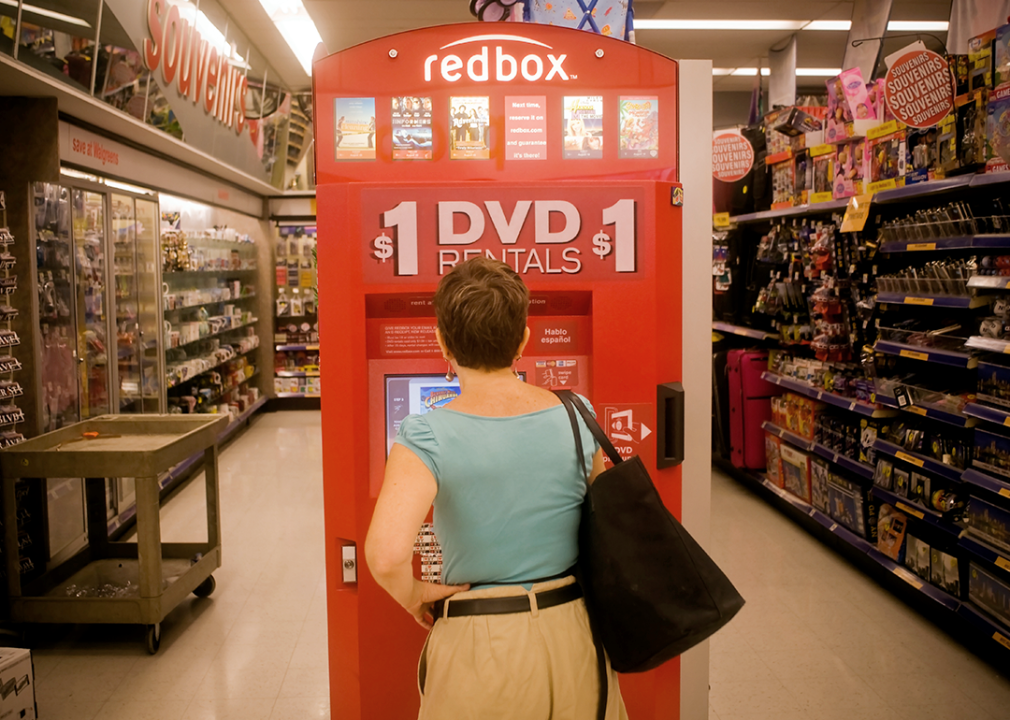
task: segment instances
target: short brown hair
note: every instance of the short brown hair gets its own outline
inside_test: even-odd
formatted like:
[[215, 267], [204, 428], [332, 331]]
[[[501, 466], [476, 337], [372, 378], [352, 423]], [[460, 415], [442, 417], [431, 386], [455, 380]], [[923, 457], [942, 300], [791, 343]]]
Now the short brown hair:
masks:
[[524, 336], [529, 303], [529, 292], [519, 275], [509, 266], [503, 262], [479, 255], [456, 266], [440, 281], [434, 297], [434, 305], [438, 326], [447, 349], [458, 364], [464, 367], [485, 370], [493, 370], [511, 366]]

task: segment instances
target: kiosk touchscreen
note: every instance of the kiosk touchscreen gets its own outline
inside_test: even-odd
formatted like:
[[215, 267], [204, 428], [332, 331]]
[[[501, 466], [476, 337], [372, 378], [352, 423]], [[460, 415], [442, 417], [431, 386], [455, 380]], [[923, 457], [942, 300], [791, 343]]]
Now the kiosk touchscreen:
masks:
[[[339, 389], [322, 398], [331, 700], [331, 715], [349, 720], [415, 717], [419, 706], [416, 671], [426, 632], [375, 583], [366, 565], [362, 546], [382, 483], [386, 459], [403, 418], [441, 408], [460, 392], [458, 382], [446, 380], [446, 364], [436, 340], [432, 297], [440, 279], [458, 263], [482, 254], [512, 265], [531, 291], [528, 321], [531, 337], [516, 368], [525, 382], [551, 389], [569, 388], [590, 398], [605, 429], [623, 456], [641, 456], [666, 504], [676, 515], [681, 512], [684, 447], [684, 322], [692, 311], [684, 306], [683, 189], [679, 182], [681, 99], [678, 63], [630, 44], [588, 33], [536, 25], [464, 24], [422, 29], [369, 42], [319, 60], [313, 69], [321, 339], [326, 375], [341, 379]], [[681, 659], [649, 673], [621, 677], [622, 692], [632, 720], [664, 720], [681, 716]]]

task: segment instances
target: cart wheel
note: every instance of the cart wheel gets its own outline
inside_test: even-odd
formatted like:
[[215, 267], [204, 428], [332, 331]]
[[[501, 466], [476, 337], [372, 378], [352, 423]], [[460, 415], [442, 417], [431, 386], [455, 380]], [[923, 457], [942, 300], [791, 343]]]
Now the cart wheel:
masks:
[[148, 653], [152, 655], [157, 653], [160, 647], [161, 631], [160, 622], [152, 625], [147, 625], [146, 642]]
[[193, 592], [197, 597], [204, 598], [208, 597], [216, 590], [216, 582], [213, 576], [209, 576], [206, 580], [195, 588]]

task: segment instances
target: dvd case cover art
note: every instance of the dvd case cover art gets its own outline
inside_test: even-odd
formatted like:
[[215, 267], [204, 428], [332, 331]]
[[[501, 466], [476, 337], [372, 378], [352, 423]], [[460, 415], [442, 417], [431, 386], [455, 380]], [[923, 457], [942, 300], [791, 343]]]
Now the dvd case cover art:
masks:
[[397, 160], [429, 160], [433, 158], [432, 139], [432, 97], [404, 96], [392, 97], [392, 159]]
[[490, 98], [486, 96], [450, 97], [450, 122], [451, 126], [450, 145], [450, 159], [490, 159], [488, 133], [490, 114]]
[[599, 159], [603, 157], [603, 96], [574, 96], [564, 98], [564, 159]]
[[374, 139], [376, 130], [374, 98], [335, 98], [335, 136], [336, 160], [374, 160], [376, 156]]
[[420, 404], [420, 414], [425, 414], [446, 405], [460, 395], [459, 385], [439, 384], [437, 385], [421, 387], [419, 392]]
[[658, 118], [659, 106], [658, 97], [620, 97], [620, 106], [619, 157], [623, 159], [648, 158], [657, 158], [659, 153], [659, 122]]

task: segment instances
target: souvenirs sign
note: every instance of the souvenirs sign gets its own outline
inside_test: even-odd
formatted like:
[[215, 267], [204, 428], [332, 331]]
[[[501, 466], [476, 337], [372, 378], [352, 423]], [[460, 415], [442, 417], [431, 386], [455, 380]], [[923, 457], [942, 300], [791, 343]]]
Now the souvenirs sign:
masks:
[[928, 128], [936, 125], [953, 110], [953, 85], [946, 60], [937, 53], [924, 49], [910, 48], [908, 52], [897, 53], [898, 57], [890, 66], [885, 79], [885, 100], [897, 120], [915, 128]]

